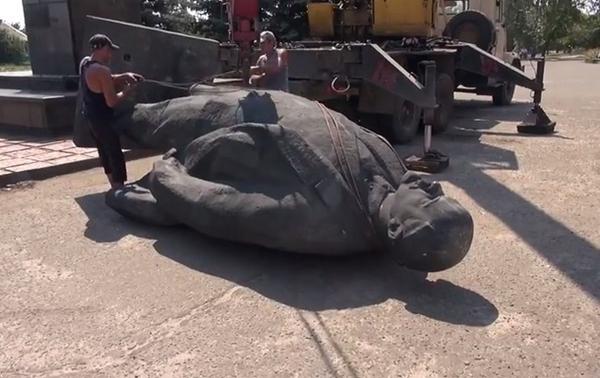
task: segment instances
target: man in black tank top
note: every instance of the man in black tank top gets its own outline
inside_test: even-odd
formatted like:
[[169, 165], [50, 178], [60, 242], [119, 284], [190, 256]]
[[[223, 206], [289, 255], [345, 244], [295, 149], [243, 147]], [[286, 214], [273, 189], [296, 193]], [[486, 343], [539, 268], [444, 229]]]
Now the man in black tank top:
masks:
[[114, 108], [130, 94], [133, 87], [144, 79], [141, 75], [132, 73], [113, 75], [108, 65], [112, 58], [113, 50], [120, 49], [107, 36], [99, 34], [93, 36], [89, 41], [92, 52], [91, 56], [84, 58], [80, 65], [80, 89], [83, 95], [83, 115], [89, 122], [92, 135], [96, 142], [100, 159], [112, 188], [121, 188], [127, 180], [125, 161], [119, 137], [112, 127], [112, 123], [114, 116]]

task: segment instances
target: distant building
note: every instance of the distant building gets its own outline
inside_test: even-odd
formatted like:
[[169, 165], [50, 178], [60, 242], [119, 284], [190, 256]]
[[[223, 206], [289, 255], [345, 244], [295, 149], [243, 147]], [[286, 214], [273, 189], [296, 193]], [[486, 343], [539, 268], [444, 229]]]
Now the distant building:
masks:
[[2, 20], [0, 20], [0, 30], [5, 30], [11, 35], [22, 40], [27, 41], [27, 35], [19, 30], [6, 23]]

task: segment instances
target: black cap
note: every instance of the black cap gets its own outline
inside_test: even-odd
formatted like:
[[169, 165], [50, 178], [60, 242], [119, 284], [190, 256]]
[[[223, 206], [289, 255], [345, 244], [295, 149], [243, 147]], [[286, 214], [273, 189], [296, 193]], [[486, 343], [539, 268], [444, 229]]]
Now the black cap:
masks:
[[116, 50], [120, 49], [119, 45], [114, 44], [109, 37], [103, 34], [96, 34], [90, 38], [89, 43], [93, 51], [104, 47], [108, 45], [111, 49]]

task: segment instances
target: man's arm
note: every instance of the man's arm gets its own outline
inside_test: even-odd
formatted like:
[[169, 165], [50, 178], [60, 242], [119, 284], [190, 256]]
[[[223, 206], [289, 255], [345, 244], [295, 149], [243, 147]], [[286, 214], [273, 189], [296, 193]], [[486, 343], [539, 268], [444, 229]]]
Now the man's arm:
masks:
[[105, 99], [106, 104], [111, 108], [115, 107], [126, 98], [132, 86], [126, 84], [125, 89], [117, 93], [114, 80], [109, 70], [103, 67], [93, 67], [88, 72], [87, 80], [96, 83], [100, 88]]
[[260, 66], [251, 66], [250, 71], [250, 75], [260, 75], [262, 74], [262, 70]]
[[249, 84], [255, 86], [260, 86], [260, 83], [264, 76], [264, 72], [263, 68], [265, 64], [266, 57], [263, 55], [259, 57], [255, 66], [251, 66], [250, 71], [250, 75]]
[[144, 76], [135, 73], [129, 72], [128, 73], [116, 74], [111, 75], [117, 92], [129, 85], [135, 84], [144, 81]]
[[250, 69], [250, 75], [260, 75], [264, 74], [263, 67], [265, 64], [266, 60], [266, 56], [262, 55], [258, 58], [258, 59], [255, 66], [251, 66]]

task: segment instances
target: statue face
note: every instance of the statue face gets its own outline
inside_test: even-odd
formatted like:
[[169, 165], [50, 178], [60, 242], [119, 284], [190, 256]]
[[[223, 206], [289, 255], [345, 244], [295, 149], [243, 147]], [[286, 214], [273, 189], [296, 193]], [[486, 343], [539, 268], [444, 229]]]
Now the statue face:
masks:
[[412, 269], [427, 271], [438, 271], [450, 268], [461, 261], [469, 250], [473, 235], [473, 220], [467, 211], [456, 201], [445, 196], [438, 182], [430, 183], [421, 179], [415, 173], [409, 172], [403, 178], [398, 190], [385, 200], [382, 210], [387, 218], [387, 236], [386, 245], [398, 262]]

